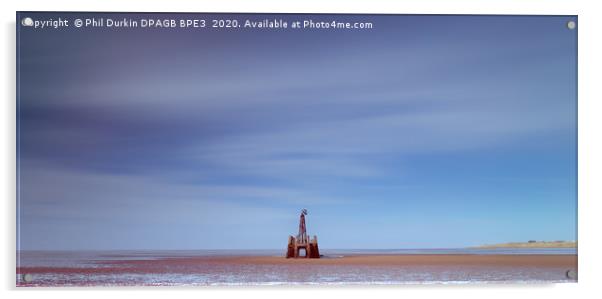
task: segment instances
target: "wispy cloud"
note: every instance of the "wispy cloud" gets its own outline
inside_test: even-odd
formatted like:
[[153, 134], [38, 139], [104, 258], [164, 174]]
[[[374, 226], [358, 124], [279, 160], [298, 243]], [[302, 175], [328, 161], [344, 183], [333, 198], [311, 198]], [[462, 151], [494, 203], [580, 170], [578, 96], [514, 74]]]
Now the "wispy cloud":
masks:
[[[453, 197], [433, 191], [444, 174], [461, 189], [474, 190], [478, 180], [489, 180], [490, 173], [473, 157], [506, 150], [496, 171], [512, 178], [528, 160], [530, 175], [566, 180], [574, 158], [571, 143], [576, 127], [573, 37], [552, 30], [561, 19], [480, 20], [390, 18], [374, 17], [385, 26], [368, 33], [341, 34], [325, 32], [282, 36], [250, 31], [231, 39], [208, 31], [200, 38], [176, 32], [155, 32], [119, 40], [120, 55], [98, 50], [116, 42], [115, 37], [101, 35], [83, 42], [58, 43], [48, 35], [28, 40], [31, 48], [21, 49], [20, 113], [21, 212], [25, 244], [40, 247], [74, 243], [65, 232], [72, 232], [85, 243], [90, 234], [101, 234], [109, 244], [151, 244], [168, 240], [191, 247], [230, 245], [258, 244], [288, 233], [295, 225], [296, 210], [304, 205], [332, 213], [331, 225], [366, 222], [365, 231], [379, 229], [384, 224], [373, 219], [399, 203], [407, 204], [416, 198], [424, 199], [426, 207], [448, 201], [465, 205], [461, 191]], [[450, 154], [468, 174], [448, 172], [437, 163], [448, 163]], [[531, 155], [523, 145], [541, 142], [537, 152], [555, 156]], [[389, 215], [390, 231], [409, 224]], [[463, 206], [467, 213], [482, 213], [483, 206]], [[370, 215], [351, 219], [345, 217], [372, 208]], [[492, 189], [483, 188], [482, 198], [492, 198]], [[206, 237], [188, 241], [187, 236], [202, 233]], [[525, 184], [507, 188], [520, 193]], [[567, 190], [554, 189], [553, 194], [568, 194]], [[432, 219], [444, 212], [433, 209]], [[269, 226], [264, 235], [253, 236]], [[354, 238], [340, 231], [342, 238]], [[186, 241], [173, 240], [175, 234]], [[220, 236], [219, 228], [229, 236]]]

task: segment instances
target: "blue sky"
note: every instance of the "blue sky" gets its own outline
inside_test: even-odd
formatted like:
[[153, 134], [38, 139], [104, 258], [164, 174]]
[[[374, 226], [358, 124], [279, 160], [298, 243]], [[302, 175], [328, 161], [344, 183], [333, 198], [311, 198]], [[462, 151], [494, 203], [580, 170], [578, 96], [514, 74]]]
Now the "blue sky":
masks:
[[[20, 29], [19, 40], [19, 240], [21, 249], [125, 249], [284, 248], [288, 235], [296, 233], [299, 209], [308, 208], [308, 233], [318, 235], [321, 248], [412, 248], [459, 247], [510, 241], [576, 239], [576, 30], [568, 30], [565, 23], [575, 17], [481, 16], [369, 16], [221, 15], [225, 17], [260, 20], [264, 18], [371, 21], [375, 29], [359, 31], [171, 30], [42, 30]], [[58, 14], [36, 14], [40, 17], [54, 17]], [[187, 15], [160, 15], [181, 18]]]

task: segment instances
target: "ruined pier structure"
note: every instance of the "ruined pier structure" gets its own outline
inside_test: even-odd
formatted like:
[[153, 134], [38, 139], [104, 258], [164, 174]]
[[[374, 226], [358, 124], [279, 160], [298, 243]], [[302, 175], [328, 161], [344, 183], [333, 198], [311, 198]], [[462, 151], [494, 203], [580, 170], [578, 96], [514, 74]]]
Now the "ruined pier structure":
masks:
[[306, 232], [305, 215], [307, 215], [307, 210], [303, 209], [300, 216], [299, 229], [297, 237], [289, 236], [288, 241], [288, 246], [287, 251], [286, 258], [320, 258], [319, 250], [318, 247], [317, 236], [314, 235], [312, 239], [310, 239]]

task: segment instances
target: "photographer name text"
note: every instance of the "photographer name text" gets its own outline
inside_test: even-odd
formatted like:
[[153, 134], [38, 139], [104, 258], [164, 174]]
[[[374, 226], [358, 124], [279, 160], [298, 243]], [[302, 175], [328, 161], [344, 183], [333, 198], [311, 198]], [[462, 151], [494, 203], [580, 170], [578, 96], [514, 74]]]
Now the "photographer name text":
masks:
[[254, 19], [238, 19], [234, 18], [222, 19], [192, 19], [184, 18], [180, 19], [170, 18], [110, 18], [99, 17], [95, 18], [64, 18], [41, 20], [34, 20], [32, 19], [22, 22], [22, 26], [29, 27], [36, 29], [47, 29], [76, 28], [80, 29], [93, 28], [124, 29], [133, 29], [137, 28], [146, 29], [173, 29], [177, 28], [192, 29], [228, 29], [232, 30], [245, 29], [262, 29], [271, 30], [294, 29], [341, 29], [345, 30], [362, 29], [373, 29], [374, 25], [372, 22], [353, 22], [337, 20], [317, 20], [313, 19], [291, 20], [286, 20], [278, 18]]

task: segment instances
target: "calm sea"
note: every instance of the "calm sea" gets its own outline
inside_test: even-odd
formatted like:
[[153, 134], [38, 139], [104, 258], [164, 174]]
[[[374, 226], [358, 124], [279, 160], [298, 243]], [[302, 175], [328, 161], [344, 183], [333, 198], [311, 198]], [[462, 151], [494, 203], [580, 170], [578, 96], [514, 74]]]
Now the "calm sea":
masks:
[[[210, 258], [188, 265], [161, 264], [161, 260], [194, 257], [231, 256], [284, 256], [283, 250], [209, 250], [127, 251], [21, 251], [17, 253], [17, 286], [58, 286], [165, 285], [274, 285], [301, 284], [426, 284], [430, 283], [445, 284], [476, 283], [544, 283], [575, 282], [574, 278], [568, 277], [566, 272], [571, 269], [527, 266], [523, 267], [509, 266], [486, 267], [470, 265], [459, 267], [423, 265], [402, 267], [393, 267], [337, 265], [293, 265], [287, 264], [277, 265], [213, 263]], [[344, 249], [320, 250], [325, 258], [341, 258], [347, 255], [368, 254], [456, 254], [489, 255], [535, 254], [576, 255], [576, 248], [523, 248], [471, 249], [391, 249], [373, 250]], [[138, 268], [139, 263], [145, 261], [157, 261], [151, 270]], [[118, 272], [113, 270], [118, 263]]]

